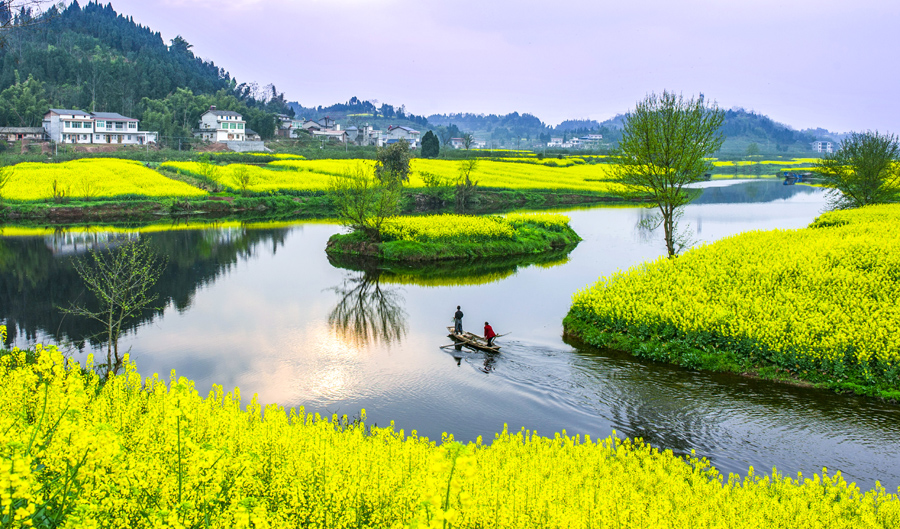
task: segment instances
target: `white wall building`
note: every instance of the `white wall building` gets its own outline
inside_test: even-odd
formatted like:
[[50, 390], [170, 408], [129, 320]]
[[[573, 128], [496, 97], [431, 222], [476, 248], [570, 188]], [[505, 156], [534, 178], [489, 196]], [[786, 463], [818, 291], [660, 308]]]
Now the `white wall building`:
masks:
[[829, 141], [816, 141], [811, 143], [813, 151], [821, 153], [833, 153], [833, 143]]
[[242, 141], [246, 141], [246, 123], [241, 114], [233, 111], [217, 110], [215, 106], [211, 106], [210, 109], [203, 113], [200, 118], [198, 129], [193, 131], [194, 136], [207, 141], [213, 142]]
[[386, 144], [394, 143], [395, 142], [390, 140], [406, 140], [409, 144], [411, 148], [418, 148], [420, 144], [420, 132], [411, 128], [400, 126], [389, 126], [386, 136]]
[[106, 113], [102, 112], [90, 113], [78, 110], [60, 109], [50, 109], [43, 119], [43, 127], [51, 141], [59, 143], [86, 144], [125, 144], [140, 145], [157, 142], [157, 132], [139, 131], [139, 120], [123, 116], [117, 113]]

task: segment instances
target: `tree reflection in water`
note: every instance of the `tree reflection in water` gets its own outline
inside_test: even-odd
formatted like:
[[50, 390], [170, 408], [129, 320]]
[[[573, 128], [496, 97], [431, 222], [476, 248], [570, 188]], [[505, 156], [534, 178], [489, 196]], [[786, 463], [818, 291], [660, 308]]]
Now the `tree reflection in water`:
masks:
[[405, 337], [408, 331], [407, 315], [402, 305], [406, 300], [401, 296], [399, 287], [383, 287], [380, 282], [381, 270], [368, 270], [348, 272], [340, 285], [331, 288], [341, 298], [329, 315], [328, 322], [344, 339], [361, 345], [369, 342], [398, 343]]

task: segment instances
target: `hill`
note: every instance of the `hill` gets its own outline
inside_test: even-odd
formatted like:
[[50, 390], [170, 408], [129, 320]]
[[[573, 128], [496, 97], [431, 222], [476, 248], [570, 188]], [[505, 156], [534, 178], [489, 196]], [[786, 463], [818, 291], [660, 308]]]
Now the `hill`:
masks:
[[[82, 6], [76, 1], [62, 10], [52, 7], [41, 16], [41, 22], [9, 32], [0, 55], [0, 126], [39, 126], [46, 108], [69, 108], [101, 112], [116, 112], [148, 121], [146, 113], [151, 112], [149, 128], [160, 131], [163, 136], [188, 136], [204, 108], [216, 103], [223, 109], [240, 111], [247, 114], [248, 125], [266, 137], [274, 132], [273, 112], [289, 112], [282, 95], [272, 86], [261, 89], [254, 83], [239, 83], [215, 63], [194, 56], [189, 43], [179, 35], [167, 46], [159, 33], [137, 23], [130, 17], [118, 14], [111, 5], [92, 2]], [[169, 124], [159, 121], [160, 114], [171, 114]]]

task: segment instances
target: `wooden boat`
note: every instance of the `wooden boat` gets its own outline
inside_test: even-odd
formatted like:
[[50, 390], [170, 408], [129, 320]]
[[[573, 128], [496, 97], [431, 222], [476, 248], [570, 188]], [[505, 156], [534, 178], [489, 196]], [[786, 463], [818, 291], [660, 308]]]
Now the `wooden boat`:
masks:
[[448, 336], [455, 341], [457, 345], [466, 346], [486, 352], [498, 353], [500, 349], [500, 345], [495, 345], [489, 346], [484, 338], [469, 332], [464, 332], [461, 334], [456, 334], [454, 326], [448, 326], [447, 328], [449, 333]]

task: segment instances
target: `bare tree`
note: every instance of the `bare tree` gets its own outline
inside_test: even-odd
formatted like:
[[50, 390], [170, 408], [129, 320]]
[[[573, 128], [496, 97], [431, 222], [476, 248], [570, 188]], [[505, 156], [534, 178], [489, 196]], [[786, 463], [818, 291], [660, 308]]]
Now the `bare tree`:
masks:
[[622, 138], [612, 158], [611, 172], [613, 181], [623, 186], [623, 195], [649, 195], [658, 209], [658, 216], [654, 219], [655, 227], [663, 226], [667, 251], [670, 258], [678, 255], [679, 240], [685, 239], [677, 233], [677, 222], [681, 208], [695, 196], [685, 191], [685, 186], [704, 180], [704, 174], [712, 167], [707, 157], [719, 149], [725, 139], [721, 129], [725, 114], [714, 104], [707, 106], [703, 96], [686, 100], [680, 95], [665, 91], [660, 95], [652, 93], [636, 105], [635, 109], [626, 115]]
[[159, 297], [151, 291], [166, 265], [166, 258], [157, 256], [149, 245], [149, 239], [130, 241], [118, 248], [105, 251], [91, 250], [88, 256], [74, 259], [73, 263], [75, 270], [98, 301], [98, 308], [93, 310], [84, 305], [71, 304], [68, 309], [63, 309], [64, 313], [89, 318], [103, 325], [107, 346], [107, 360], [108, 374], [113, 374], [121, 362], [118, 346], [123, 324], [139, 314]]

